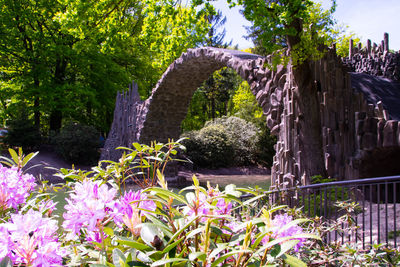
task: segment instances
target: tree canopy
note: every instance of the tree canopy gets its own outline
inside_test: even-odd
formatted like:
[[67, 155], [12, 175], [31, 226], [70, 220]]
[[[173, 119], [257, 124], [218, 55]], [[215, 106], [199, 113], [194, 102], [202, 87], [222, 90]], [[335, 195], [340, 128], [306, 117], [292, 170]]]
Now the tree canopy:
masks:
[[266, 55], [274, 54], [282, 56], [275, 59], [280, 60], [285, 59], [283, 52], [288, 51], [293, 65], [300, 64], [304, 61], [309, 59], [313, 60], [321, 57], [324, 51], [320, 48], [333, 42], [336, 31], [334, 27], [335, 23], [333, 19], [332, 15], [336, 7], [336, 1], [332, 0], [332, 7], [328, 10], [322, 10], [321, 4], [308, 0], [240, 0], [232, 3], [242, 5], [242, 12], [245, 18], [253, 23], [249, 30], [249, 36], [253, 41], [258, 49], [257, 52]]
[[116, 92], [125, 89], [133, 79], [138, 83], [144, 97], [148, 96], [150, 90], [166, 67], [185, 50], [204, 40], [210, 24], [204, 19], [208, 11], [190, 6], [182, 6], [173, 1], [163, 0], [146, 0], [140, 1], [118, 0], [100, 0], [96, 1], [66, 0], [55, 1], [45, 0], [26, 0], [22, 1], [0, 0], [0, 102], [1, 106], [0, 119], [16, 119], [23, 112], [35, 121], [36, 126], [46, 130], [57, 130], [61, 127], [63, 119], [70, 119], [94, 125], [106, 132], [111, 123]]

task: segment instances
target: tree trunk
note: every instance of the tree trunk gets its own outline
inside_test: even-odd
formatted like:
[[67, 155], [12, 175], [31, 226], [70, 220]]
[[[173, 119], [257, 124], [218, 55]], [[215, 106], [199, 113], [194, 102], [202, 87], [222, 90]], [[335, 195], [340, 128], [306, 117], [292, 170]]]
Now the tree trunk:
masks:
[[36, 128], [40, 130], [40, 113], [39, 109], [40, 105], [39, 96], [35, 96], [34, 99], [34, 124]]
[[[35, 94], [34, 97], [34, 124], [37, 129], [40, 130], [40, 116], [41, 118], [40, 111], [40, 99], [39, 95], [38, 90], [37, 90]], [[36, 89], [40, 88], [39, 87], [39, 81], [36, 77], [34, 80], [34, 85]]]
[[57, 109], [53, 109], [50, 115], [50, 130], [53, 131], [57, 132], [61, 129], [62, 123], [62, 113], [61, 111]]
[[[53, 100], [55, 103], [54, 107], [51, 112], [50, 117], [50, 130], [53, 131], [57, 132], [61, 129], [62, 123], [62, 118], [63, 116], [62, 111], [62, 107], [59, 100], [61, 96], [56, 95]], [[55, 70], [54, 75], [54, 82], [55, 86], [61, 86], [64, 82], [65, 75], [67, 64], [66, 59], [61, 56], [56, 62]]]

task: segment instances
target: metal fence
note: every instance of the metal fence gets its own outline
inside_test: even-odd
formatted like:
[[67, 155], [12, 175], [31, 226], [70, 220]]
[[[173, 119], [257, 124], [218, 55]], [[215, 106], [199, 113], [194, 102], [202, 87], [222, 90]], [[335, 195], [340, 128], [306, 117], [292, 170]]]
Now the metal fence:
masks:
[[[342, 181], [309, 185], [288, 189], [271, 191], [268, 197], [270, 203], [277, 204], [284, 204], [290, 207], [302, 208], [303, 212], [310, 217], [318, 216], [325, 222], [334, 222], [340, 217], [345, 214], [351, 214], [352, 222], [347, 223], [343, 221], [341, 230], [334, 230], [323, 237], [328, 242], [335, 241], [339, 241], [343, 243], [358, 243], [364, 248], [375, 243], [385, 243], [391, 246], [398, 247], [400, 242], [400, 220], [396, 219], [400, 216], [400, 210], [396, 203], [400, 203], [400, 176], [384, 177]], [[339, 200], [340, 203], [344, 201], [358, 203], [358, 208], [347, 212], [337, 205]], [[351, 228], [349, 223], [354, 224]]]

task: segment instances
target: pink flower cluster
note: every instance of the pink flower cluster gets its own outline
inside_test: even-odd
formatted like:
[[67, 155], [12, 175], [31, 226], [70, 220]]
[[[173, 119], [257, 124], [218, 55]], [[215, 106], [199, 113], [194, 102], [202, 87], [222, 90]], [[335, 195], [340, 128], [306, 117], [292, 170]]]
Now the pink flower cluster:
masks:
[[[286, 214], [280, 214], [276, 216], [275, 217], [272, 221], [273, 228], [273, 232], [272, 236], [274, 239], [286, 237], [291, 237], [303, 233], [303, 229], [299, 226], [298, 225], [294, 225], [285, 229], [284, 227], [292, 221], [292, 216], [290, 216], [285, 213]], [[302, 238], [295, 238], [300, 241], [294, 246], [294, 250], [297, 252], [301, 246], [302, 246], [306, 239]], [[263, 243], [267, 243], [269, 240], [269, 236], [267, 236], [263, 239]]]
[[28, 174], [24, 174], [15, 167], [7, 168], [9, 167], [3, 167], [0, 163], [0, 210], [5, 210], [11, 208], [17, 209], [19, 205], [24, 203], [29, 195], [31, 190], [36, 186], [35, 179], [32, 175]]
[[66, 255], [64, 251], [60, 246], [60, 244], [57, 239], [57, 221], [49, 218], [43, 217], [41, 213], [30, 209], [26, 214], [12, 214], [9, 222], [0, 224], [0, 259], [8, 256], [15, 265], [38, 266], [61, 266], [62, 262], [62, 257]]
[[[214, 191], [209, 191], [207, 195], [201, 192], [199, 193], [198, 202], [198, 206], [196, 207], [196, 200], [194, 199], [192, 203], [184, 207], [183, 213], [189, 217], [189, 219], [194, 217], [196, 214], [199, 215], [230, 215], [232, 210], [232, 203], [228, 202], [222, 198], [215, 198], [220, 196], [220, 192]], [[207, 217], [203, 217], [200, 221], [205, 221]], [[218, 201], [215, 204], [214, 201]]]
[[134, 236], [139, 236], [141, 230], [136, 226], [142, 222], [142, 217], [147, 213], [156, 210], [156, 204], [152, 201], [147, 199], [147, 195], [140, 191], [134, 192], [130, 191], [125, 193], [123, 197], [117, 202], [115, 204], [115, 217], [114, 219], [117, 224], [125, 224], [126, 226], [131, 232]]
[[[207, 195], [201, 192], [199, 193], [198, 202], [198, 206], [196, 207], [197, 203], [197, 199], [193, 199], [192, 203], [187, 203], [189, 204], [183, 208], [183, 214], [186, 215], [189, 220], [193, 219], [197, 215], [201, 215], [200, 221], [204, 223], [207, 219], [207, 216], [226, 215], [232, 215], [232, 203], [228, 201], [222, 197], [220, 192], [212, 189], [207, 190]], [[219, 226], [220, 228], [226, 227], [235, 232], [238, 225], [236, 222], [227, 220], [221, 220]], [[231, 234], [231, 232], [224, 229], [221, 230], [226, 234]]]
[[98, 182], [87, 180], [76, 184], [73, 192], [67, 200], [68, 203], [65, 208], [63, 228], [70, 232], [67, 237], [69, 239], [74, 239], [78, 237], [83, 230], [87, 241], [91, 241], [102, 242], [102, 238], [107, 236], [100, 230], [107, 224], [112, 221], [122, 228], [124, 224], [134, 235], [138, 235], [140, 230], [136, 226], [142, 222], [142, 216], [148, 211], [153, 211], [157, 208], [155, 204], [152, 200], [147, 200], [147, 195], [140, 191], [136, 192], [127, 192], [119, 199], [116, 198], [117, 192], [116, 190]]
[[69, 199], [66, 199], [68, 203], [65, 207], [66, 211], [63, 216], [64, 217], [63, 228], [70, 232], [67, 237], [69, 239], [75, 239], [82, 229], [86, 231], [86, 236], [98, 242], [99, 231], [99, 227], [105, 223], [109, 216], [109, 211], [113, 208], [117, 191], [112, 188], [108, 188], [108, 186], [99, 182], [95, 182], [90, 180], [85, 180], [81, 183], [76, 183], [73, 193], [70, 194]]

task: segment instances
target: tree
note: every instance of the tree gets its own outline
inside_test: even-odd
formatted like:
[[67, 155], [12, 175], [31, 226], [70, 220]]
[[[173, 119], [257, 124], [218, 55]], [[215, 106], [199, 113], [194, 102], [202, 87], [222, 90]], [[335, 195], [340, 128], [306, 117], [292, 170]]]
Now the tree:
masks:
[[231, 109], [231, 102], [232, 96], [237, 89], [241, 81], [241, 77], [231, 69], [226, 67], [214, 72], [195, 92], [192, 98], [186, 118], [182, 123], [182, 127], [183, 131], [194, 130], [200, 129], [206, 121], [214, 119], [223, 116], [228, 115]]
[[0, 91], [12, 90], [12, 97], [6, 101], [1, 100], [1, 104], [8, 110], [11, 104], [23, 104], [27, 106], [37, 127], [41, 126], [45, 130], [59, 130], [64, 120], [75, 120], [96, 126], [106, 133], [111, 123], [116, 92], [124, 90], [133, 78], [140, 86], [146, 96], [162, 73], [173, 60], [189, 47], [193, 47], [204, 39], [209, 27], [204, 17], [208, 10], [180, 6], [173, 1], [159, 0], [144, 1], [110, 0], [89, 1], [69, 0], [52, 1], [48, 0], [24, 1], [0, 0], [1, 11], [0, 16]]
[[[217, 10], [215, 13], [211, 13], [206, 16], [206, 19], [209, 23], [211, 25], [207, 34], [206, 39], [205, 41], [201, 43], [201, 46], [215, 47], [222, 48], [228, 48], [232, 43], [232, 39], [231, 41], [227, 43], [224, 41], [226, 33], [226, 29], [221, 27], [223, 27], [226, 23], [226, 16], [223, 17], [222, 12], [221, 10]], [[222, 28], [222, 31], [218, 31], [221, 29]]]

